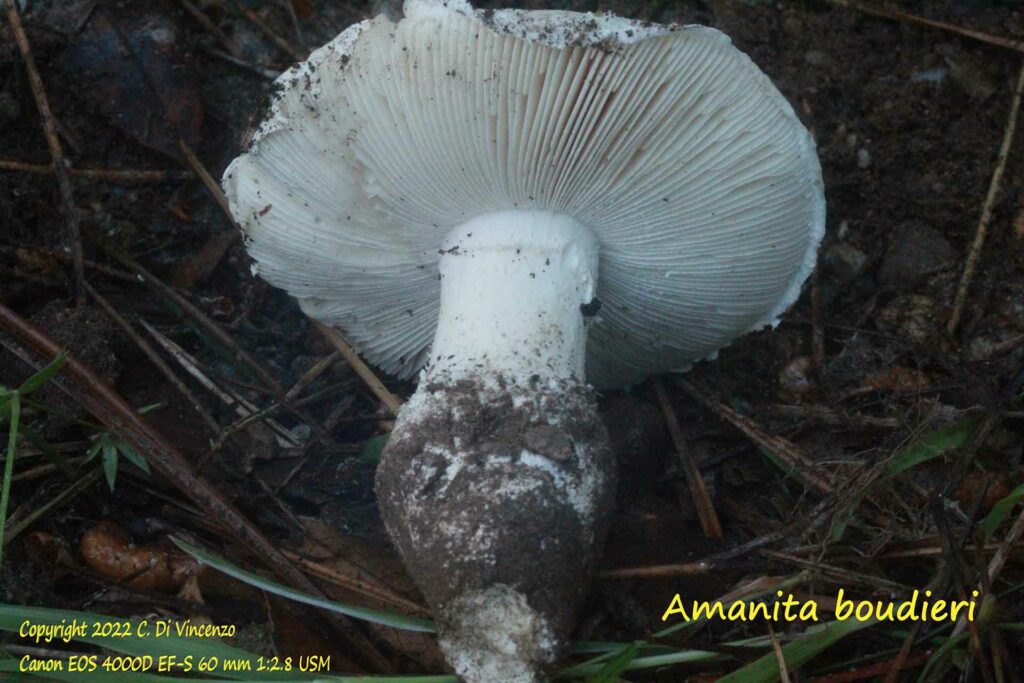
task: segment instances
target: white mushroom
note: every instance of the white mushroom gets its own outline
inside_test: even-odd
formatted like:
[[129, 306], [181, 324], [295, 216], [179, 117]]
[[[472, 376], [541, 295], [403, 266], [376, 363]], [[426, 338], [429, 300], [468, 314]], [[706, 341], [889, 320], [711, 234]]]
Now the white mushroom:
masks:
[[614, 463], [590, 387], [627, 386], [657, 372], [686, 368], [746, 332], [771, 324], [794, 301], [812, 268], [824, 225], [822, 181], [812, 139], [768, 78], [720, 32], [704, 27], [657, 26], [606, 15], [540, 11], [477, 11], [461, 0], [409, 0], [398, 24], [382, 16], [354, 25], [280, 78], [272, 108], [247, 151], [227, 169], [223, 183], [260, 275], [297, 297], [305, 313], [339, 327], [370, 361], [401, 378], [420, 372], [418, 388], [401, 412], [377, 474], [381, 512], [411, 574], [436, 613], [442, 646], [455, 669], [466, 681], [534, 681], [555, 663], [567, 640], [602, 543], [613, 497]]

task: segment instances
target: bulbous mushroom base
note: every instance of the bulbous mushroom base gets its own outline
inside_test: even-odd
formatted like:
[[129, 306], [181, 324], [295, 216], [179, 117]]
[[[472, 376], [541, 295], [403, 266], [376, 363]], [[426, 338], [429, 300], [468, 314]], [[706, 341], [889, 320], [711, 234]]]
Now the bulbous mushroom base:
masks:
[[489, 379], [475, 379], [446, 383], [423, 383], [401, 412], [378, 469], [376, 484], [382, 516], [407, 568], [435, 613], [442, 649], [460, 677], [469, 683], [538, 682], [559, 658], [570, 635], [602, 545], [613, 506], [615, 465], [604, 426], [598, 418], [592, 389], [575, 381], [555, 380], [542, 386], [516, 386]]

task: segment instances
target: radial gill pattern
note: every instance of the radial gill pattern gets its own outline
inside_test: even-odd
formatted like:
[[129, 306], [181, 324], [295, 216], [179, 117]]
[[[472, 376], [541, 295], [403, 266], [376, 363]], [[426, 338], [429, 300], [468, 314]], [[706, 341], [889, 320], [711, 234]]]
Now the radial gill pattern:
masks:
[[820, 171], [812, 139], [767, 77], [719, 31], [702, 27], [662, 27], [609, 17], [561, 12], [474, 12], [468, 5], [408, 2], [405, 18], [396, 24], [381, 16], [352, 27], [280, 78], [272, 109], [251, 146], [225, 173], [225, 186], [261, 275], [298, 298], [306, 313], [342, 328], [367, 358], [388, 372], [407, 377], [424, 361], [438, 315], [438, 249], [450, 228], [482, 213], [519, 208], [567, 213], [591, 228], [600, 242], [599, 317], [589, 332], [587, 376], [597, 387], [629, 385], [654, 372], [680, 368], [712, 353], [742, 333], [772, 322], [794, 300], [811, 269], [825, 220]]

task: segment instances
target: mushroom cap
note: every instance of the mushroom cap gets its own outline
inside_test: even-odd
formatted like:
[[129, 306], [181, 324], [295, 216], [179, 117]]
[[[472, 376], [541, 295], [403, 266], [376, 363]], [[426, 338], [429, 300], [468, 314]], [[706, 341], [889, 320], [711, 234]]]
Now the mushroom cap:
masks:
[[607, 15], [558, 11], [477, 11], [461, 0], [409, 0], [398, 24], [382, 16], [354, 25], [278, 78], [271, 110], [245, 153], [225, 171], [224, 187], [259, 274], [296, 297], [307, 314], [340, 328], [367, 359], [398, 377], [411, 377], [425, 362], [439, 313], [438, 251], [450, 229], [480, 214], [505, 210], [539, 210], [570, 215], [593, 230], [601, 249], [597, 295], [603, 306], [588, 332], [587, 378], [598, 387], [626, 386], [654, 373], [687, 368], [744, 333], [771, 324], [796, 298], [813, 265], [824, 227], [825, 207], [821, 174], [813, 140], [771, 81], [719, 31], [701, 26], [660, 26]]

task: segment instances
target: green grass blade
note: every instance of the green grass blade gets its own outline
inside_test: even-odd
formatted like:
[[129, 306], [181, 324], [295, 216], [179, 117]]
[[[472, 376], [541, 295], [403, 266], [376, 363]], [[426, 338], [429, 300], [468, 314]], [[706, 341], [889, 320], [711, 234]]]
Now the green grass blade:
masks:
[[27, 396], [35, 391], [48, 381], [58, 372], [65, 362], [67, 355], [66, 351], [61, 351], [56, 358], [43, 368], [34, 374], [25, 381], [17, 391], [23, 396]]
[[[875, 620], [860, 621], [852, 620], [830, 622], [808, 632], [809, 634], [782, 647], [783, 658], [788, 669], [796, 669], [846, 636], [875, 624]], [[778, 658], [776, 652], [770, 652], [757, 660], [719, 679], [716, 683], [773, 683], [781, 677]]]
[[[898, 453], [887, 463], [880, 479], [889, 479], [922, 463], [943, 455], [951, 450], [965, 446], [973, 436], [980, 422], [976, 417], [968, 417], [949, 427], [931, 432]], [[867, 493], [867, 489], [862, 489], [849, 501], [841, 511], [834, 515], [829, 533], [832, 543], [838, 543], [843, 538], [848, 526], [855, 523], [857, 509]]]
[[[614, 653], [629, 645], [629, 643], [612, 641], [574, 641], [570, 647], [570, 653], [580, 655]], [[648, 643], [641, 641], [641, 645], [640, 652], [644, 654], [660, 654], [673, 653], [678, 650], [673, 647]]]
[[345, 604], [309, 595], [274, 582], [256, 574], [238, 568], [221, 558], [171, 535], [171, 540], [180, 548], [202, 563], [257, 588], [292, 600], [349, 616], [357, 619], [405, 630], [431, 633], [435, 631], [433, 623], [429, 620]]
[[889, 461], [885, 469], [885, 477], [892, 477], [919, 464], [940, 456], [951, 450], [965, 446], [973, 436], [979, 424], [979, 420], [975, 417], [968, 417], [949, 427], [937, 430], [926, 435], [903, 450]]
[[986, 518], [985, 523], [985, 541], [990, 540], [998, 528], [1006, 519], [1014, 508], [1024, 495], [1024, 484], [1021, 484], [1007, 495], [995, 503]]
[[2, 483], [0, 483], [0, 565], [2, 567], [4, 539], [10, 495], [10, 490], [13, 477], [13, 467], [15, 458], [21, 405], [19, 392], [13, 392], [9, 397], [9, 426], [8, 447], [6, 453]]
[[[635, 658], [627, 664], [624, 670], [629, 671], [657, 668], [674, 664], [721, 661], [728, 658], [719, 653], [697, 650], [681, 650], [670, 654], [656, 655]], [[582, 664], [559, 673], [558, 678], [594, 676], [601, 671], [602, 664]]]
[[118, 464], [118, 451], [111, 438], [107, 437], [104, 441], [103, 445], [102, 466], [110, 491], [113, 492], [115, 488]]
[[970, 637], [971, 633], [961, 633], [956, 636], [948, 638], [943, 644], [932, 653], [917, 679], [918, 683], [924, 683], [928, 678], [929, 673], [937, 663], [958, 645], [966, 640]]
[[151, 474], [151, 470], [148, 462], [144, 459], [129, 445], [121, 441], [117, 441], [116, 446], [119, 452], [130, 462], [147, 474]]
[[599, 672], [595, 674], [590, 678], [588, 683], [615, 683], [619, 680], [619, 676], [637, 657], [642, 642], [638, 641], [627, 645], [623, 648], [604, 665]]

